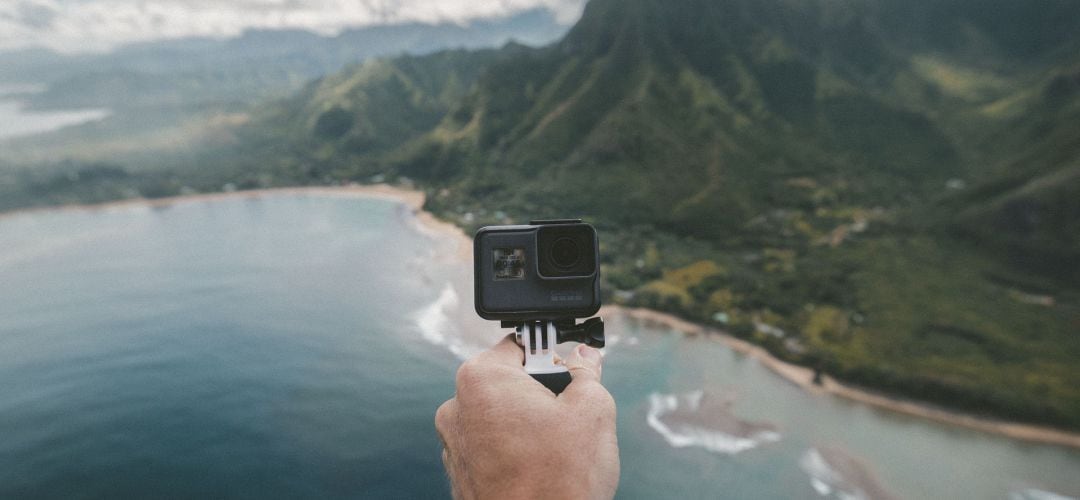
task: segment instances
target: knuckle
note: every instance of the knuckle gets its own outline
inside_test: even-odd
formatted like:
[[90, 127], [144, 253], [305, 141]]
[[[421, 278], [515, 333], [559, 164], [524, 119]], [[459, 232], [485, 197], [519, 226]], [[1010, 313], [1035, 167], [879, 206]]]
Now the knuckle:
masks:
[[614, 399], [604, 386], [597, 382], [585, 384], [582, 388], [582, 399], [588, 402], [589, 406], [604, 414], [614, 413], [615, 409], [615, 403]]
[[601, 396], [598, 398], [598, 402], [599, 406], [604, 413], [614, 415], [616, 411], [616, 404], [614, 399], [612, 395], [605, 389], [604, 389]]
[[607, 393], [606, 389], [598, 382], [594, 380], [583, 380], [580, 390], [584, 398], [591, 401], [602, 397], [602, 395]]
[[473, 386], [481, 382], [483, 378], [484, 368], [483, 364], [474, 357], [464, 362], [459, 368], [456, 375], [456, 384], [459, 389]]

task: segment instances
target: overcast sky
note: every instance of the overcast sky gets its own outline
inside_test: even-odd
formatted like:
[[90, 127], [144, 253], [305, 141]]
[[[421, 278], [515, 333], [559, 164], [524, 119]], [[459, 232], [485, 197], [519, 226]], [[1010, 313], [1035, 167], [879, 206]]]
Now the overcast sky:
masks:
[[193, 36], [229, 37], [239, 35], [245, 28], [302, 28], [325, 34], [334, 34], [348, 27], [416, 21], [427, 23], [452, 22], [465, 25], [472, 20], [501, 17], [540, 7], [552, 11], [560, 23], [571, 24], [580, 16], [585, 0], [0, 0], [0, 50], [35, 45], [40, 45], [66, 52], [101, 51], [126, 42]]

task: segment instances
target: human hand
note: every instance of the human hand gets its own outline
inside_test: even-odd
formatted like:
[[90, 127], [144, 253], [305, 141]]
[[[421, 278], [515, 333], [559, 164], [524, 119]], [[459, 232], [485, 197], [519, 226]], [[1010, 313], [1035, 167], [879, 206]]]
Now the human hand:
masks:
[[602, 358], [596, 349], [579, 345], [565, 363], [574, 379], [558, 397], [523, 371], [523, 351], [510, 334], [492, 348], [463, 363], [457, 373], [455, 396], [438, 408], [434, 422], [444, 445], [443, 458], [455, 498], [464, 499], [550, 498], [583, 499], [613, 498], [619, 478], [619, 461], [616, 434], [616, 409], [613, 398], [600, 383]]

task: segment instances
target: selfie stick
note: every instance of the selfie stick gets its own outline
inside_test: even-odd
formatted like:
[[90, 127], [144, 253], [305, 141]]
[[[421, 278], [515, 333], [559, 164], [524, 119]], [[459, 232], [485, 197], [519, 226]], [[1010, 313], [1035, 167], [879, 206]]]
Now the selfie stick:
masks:
[[599, 318], [591, 318], [580, 324], [575, 324], [574, 320], [546, 321], [525, 321], [514, 324], [518, 343], [524, 348], [525, 358], [524, 369], [536, 380], [558, 396], [571, 382], [571, 376], [565, 365], [555, 363], [555, 345], [570, 341], [583, 343], [592, 347], [601, 348], [605, 345], [603, 321]]

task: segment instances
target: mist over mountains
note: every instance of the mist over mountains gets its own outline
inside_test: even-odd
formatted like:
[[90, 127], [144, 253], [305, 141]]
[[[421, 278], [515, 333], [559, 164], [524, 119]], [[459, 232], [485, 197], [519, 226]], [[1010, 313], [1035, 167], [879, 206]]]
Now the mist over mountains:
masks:
[[0, 50], [39, 47], [67, 53], [105, 52], [126, 44], [198, 37], [217, 39], [235, 38], [247, 31], [272, 30], [295, 30], [334, 36], [346, 30], [381, 25], [421, 24], [426, 25], [451, 24], [463, 27], [479, 21], [506, 18], [528, 11], [543, 9], [564, 25], [572, 24], [580, 14], [584, 0], [507, 0], [496, 2], [475, 2], [448, 0], [310, 0], [302, 2], [268, 2], [264, 0], [13, 0], [0, 4]]
[[[251, 106], [292, 93], [312, 79], [371, 58], [430, 53], [449, 48], [479, 48], [500, 46], [510, 41], [540, 46], [560, 38], [568, 30], [547, 9], [533, 9], [505, 18], [479, 20], [464, 26], [448, 23], [433, 25], [415, 23], [349, 29], [330, 37], [302, 30], [251, 30], [233, 39], [189, 38], [129, 44], [103, 54], [63, 54], [44, 49], [28, 49], [0, 53], [0, 88], [41, 90], [4, 97], [33, 112], [65, 111], [72, 109], [108, 110], [110, 119], [39, 136], [0, 141], [0, 178], [6, 166], [32, 166], [36, 176], [67, 168], [51, 165], [61, 159], [120, 162], [141, 171], [191, 162], [187, 154], [230, 134], [221, 128], [244, 120]], [[0, 117], [18, 123], [19, 117]]]
[[222, 40], [202, 36], [124, 45], [104, 54], [65, 54], [37, 48], [0, 52], [0, 82], [49, 84], [48, 95], [36, 97], [39, 104], [49, 108], [85, 104], [112, 105], [131, 97], [132, 92], [119, 92], [102, 100], [102, 86], [156, 87], [169, 90], [169, 80], [202, 78], [206, 93], [220, 93], [223, 86], [236, 86], [236, 80], [255, 80], [244, 91], [265, 95], [281, 89], [275, 78], [291, 80], [297, 84], [339, 69], [346, 64], [373, 57], [428, 53], [447, 48], [477, 48], [501, 45], [509, 40], [535, 45], [550, 43], [566, 31], [547, 10], [533, 9], [505, 18], [477, 21], [461, 26], [449, 23], [431, 25], [414, 23], [347, 29], [329, 37], [305, 30], [246, 30], [236, 37]]

